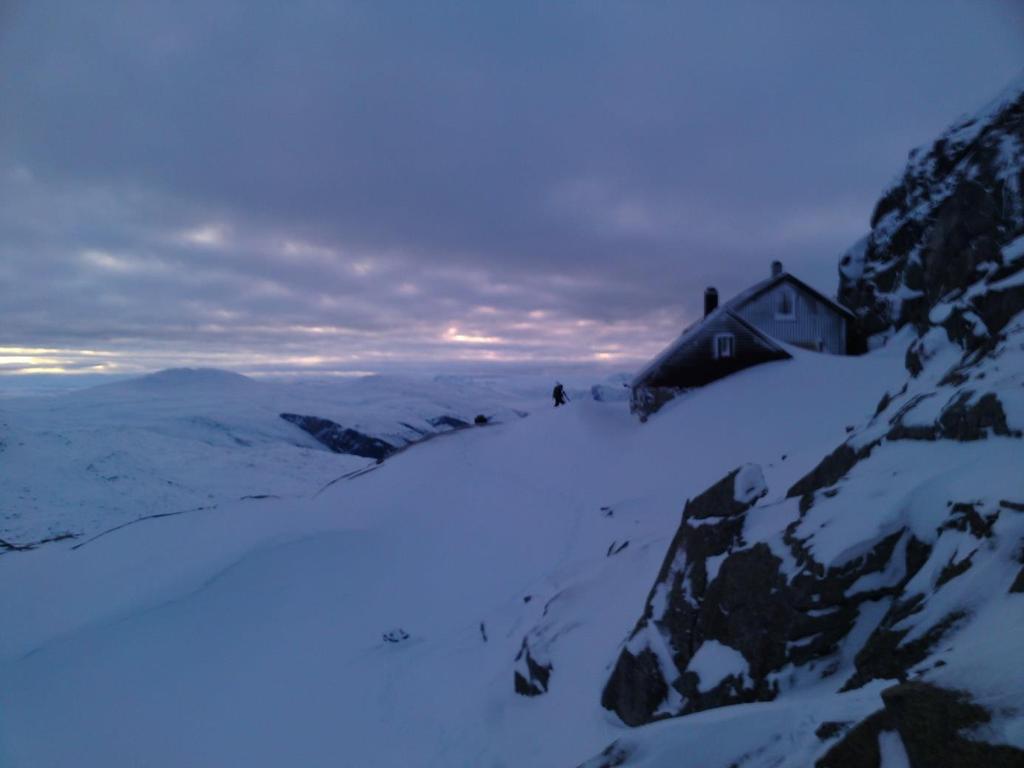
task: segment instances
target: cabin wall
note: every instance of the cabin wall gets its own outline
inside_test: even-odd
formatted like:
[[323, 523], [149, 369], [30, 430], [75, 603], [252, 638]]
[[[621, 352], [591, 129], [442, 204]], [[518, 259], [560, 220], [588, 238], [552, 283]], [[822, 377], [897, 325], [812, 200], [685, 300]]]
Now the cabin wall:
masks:
[[[821, 342], [821, 351], [837, 354], [847, 354], [846, 319], [823, 302], [790, 283], [783, 282], [733, 311], [741, 317], [768, 335], [781, 341], [817, 351]], [[776, 318], [776, 310], [779, 294], [784, 288], [790, 289], [795, 297], [796, 310], [794, 319]]]

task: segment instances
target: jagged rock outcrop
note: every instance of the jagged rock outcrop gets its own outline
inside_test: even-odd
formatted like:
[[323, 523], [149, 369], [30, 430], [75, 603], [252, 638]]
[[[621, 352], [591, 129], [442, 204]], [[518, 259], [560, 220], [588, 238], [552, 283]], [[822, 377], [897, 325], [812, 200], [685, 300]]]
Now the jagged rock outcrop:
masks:
[[515, 658], [514, 689], [517, 694], [528, 696], [536, 696], [547, 692], [553, 667], [549, 661], [539, 661], [535, 656], [536, 651], [531, 652], [528, 638], [524, 638], [523, 642]]
[[912, 768], [1014, 768], [1024, 765], [1024, 750], [1001, 744], [995, 745], [970, 737], [970, 731], [989, 722], [992, 714], [973, 702], [967, 692], [945, 689], [924, 683], [904, 683], [884, 690], [881, 695], [883, 708], [857, 724], [815, 764], [816, 768], [877, 768], [882, 765], [879, 737], [887, 733], [896, 734]]
[[[911, 323], [922, 329], [935, 322], [945, 323], [953, 336], [983, 336], [1000, 331], [1012, 316], [1024, 308], [1024, 286], [1001, 284], [1018, 269], [1023, 248], [1006, 249], [1024, 230], [1024, 80], [1007, 90], [980, 114], [959, 121], [929, 146], [912, 150], [905, 171], [877, 203], [871, 219], [871, 233], [840, 258], [839, 300], [857, 313], [863, 334], [872, 335]], [[930, 316], [942, 302], [957, 302], [956, 309], [940, 319]], [[980, 284], [987, 289], [976, 293], [967, 288]]]
[[[603, 693], [602, 704], [632, 725], [721, 704], [772, 697], [771, 686], [766, 687], [762, 667], [770, 666], [777, 648], [747, 646], [750, 639], [760, 646], [758, 634], [745, 632], [757, 623], [777, 621], [778, 607], [769, 600], [745, 599], [737, 612], [727, 603], [741, 591], [771, 592], [777, 568], [774, 556], [763, 548], [745, 549], [742, 534], [744, 515], [766, 491], [760, 467], [749, 465], [734, 471], [685, 506], [681, 524], [670, 546], [639, 621], [618, 660]], [[742, 663], [718, 680], [705, 680], [687, 667], [707, 640], [716, 651], [720, 645], [734, 650], [750, 668], [741, 670]], [[725, 622], [715, 620], [724, 615], [729, 617]]]
[[[903, 527], [872, 542], [862, 554], [831, 568], [814, 559], [799, 532], [800, 512], [790, 504], [775, 505], [770, 513], [794, 519], [779, 540], [748, 542], [743, 534], [747, 514], [766, 492], [759, 468], [749, 465], [730, 474], [686, 505], [682, 520], [637, 625], [620, 655], [603, 692], [602, 703], [630, 726], [727, 704], [772, 699], [780, 692], [777, 674], [786, 667], [810, 666], [834, 656], [841, 642], [854, 626], [862, 603], [897, 595], [928, 560], [931, 549]], [[823, 677], [836, 672], [822, 663]], [[867, 679], [875, 676], [865, 661]]]

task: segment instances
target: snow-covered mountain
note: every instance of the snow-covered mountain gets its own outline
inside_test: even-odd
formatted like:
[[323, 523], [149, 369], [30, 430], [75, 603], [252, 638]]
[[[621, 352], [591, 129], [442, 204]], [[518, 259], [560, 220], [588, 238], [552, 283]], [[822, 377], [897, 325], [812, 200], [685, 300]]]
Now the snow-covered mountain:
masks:
[[[792, 768], [807, 766], [1020, 766], [1024, 760], [1024, 439], [1024, 218], [1021, 214], [1021, 93], [1019, 88], [911, 159], [906, 172], [879, 205], [869, 237], [841, 259], [841, 295], [857, 313], [875, 349], [862, 357], [836, 357], [792, 349], [793, 359], [752, 368], [675, 400], [644, 425], [633, 419], [615, 389], [575, 387], [569, 408], [548, 407], [549, 381], [379, 378], [328, 384], [273, 384], [215, 372], [173, 372], [53, 398], [0, 401], [2, 535], [17, 545], [69, 532], [75, 536], [0, 557], [0, 766], [442, 766]], [[338, 453], [363, 439], [411, 449], [364, 456]], [[489, 417], [488, 428], [457, 428], [480, 413]]]

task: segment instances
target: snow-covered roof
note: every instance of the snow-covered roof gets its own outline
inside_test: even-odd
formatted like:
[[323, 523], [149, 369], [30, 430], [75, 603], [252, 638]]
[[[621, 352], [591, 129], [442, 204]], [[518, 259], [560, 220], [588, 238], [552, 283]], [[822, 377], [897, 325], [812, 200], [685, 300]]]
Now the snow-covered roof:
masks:
[[737, 312], [741, 307], [782, 282], [789, 282], [817, 298], [838, 313], [850, 319], [854, 319], [854, 314], [847, 308], [787, 272], [780, 272], [753, 285], [736, 295], [713, 311], [684, 329], [681, 334], [638, 373], [629, 386], [636, 386], [672, 358], [681, 350], [698, 339], [705, 328], [727, 315], [740, 324], [771, 347], [782, 349], [776, 341], [740, 316]]
[[767, 346], [784, 351], [782, 347], [773, 339], [750, 323], [734, 311], [736, 307], [732, 302], [728, 302], [686, 328], [675, 341], [670, 344], [636, 375], [629, 386], [636, 386], [666, 363], [684, 348], [698, 340], [706, 328], [727, 316], [744, 327], [752, 334], [764, 342]]

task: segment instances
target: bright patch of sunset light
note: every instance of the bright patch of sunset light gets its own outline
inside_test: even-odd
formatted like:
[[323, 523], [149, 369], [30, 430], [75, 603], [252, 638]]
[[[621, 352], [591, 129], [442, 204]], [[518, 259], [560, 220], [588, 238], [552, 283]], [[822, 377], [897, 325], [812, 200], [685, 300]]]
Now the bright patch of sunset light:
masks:
[[0, 347], [0, 375], [60, 374], [95, 373], [110, 373], [116, 371], [121, 367], [110, 359], [121, 355], [123, 353], [112, 351], [65, 349], [46, 347]]
[[503, 338], [492, 336], [487, 336], [460, 332], [457, 326], [451, 326], [445, 332], [443, 336], [444, 340], [457, 343], [480, 344], [499, 344], [503, 343]]
[[67, 369], [57, 366], [52, 366], [50, 367], [30, 367], [20, 368], [10, 372], [11, 374], [16, 375], [47, 374], [67, 374], [72, 372]]
[[60, 350], [53, 348], [27, 347], [0, 347], [0, 355], [28, 355], [51, 354], [58, 353]]
[[331, 325], [305, 325], [295, 324], [284, 327], [286, 331], [317, 336], [330, 336], [334, 335], [353, 336], [358, 336], [365, 335], [369, 332], [343, 326]]
[[293, 365], [302, 366], [317, 366], [322, 364], [325, 362], [325, 358], [318, 356], [293, 356], [285, 358], [285, 362]]
[[57, 365], [60, 361], [54, 358], [28, 356], [22, 355], [0, 355], [0, 366], [23, 365]]

